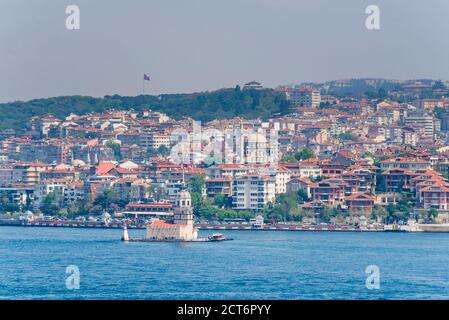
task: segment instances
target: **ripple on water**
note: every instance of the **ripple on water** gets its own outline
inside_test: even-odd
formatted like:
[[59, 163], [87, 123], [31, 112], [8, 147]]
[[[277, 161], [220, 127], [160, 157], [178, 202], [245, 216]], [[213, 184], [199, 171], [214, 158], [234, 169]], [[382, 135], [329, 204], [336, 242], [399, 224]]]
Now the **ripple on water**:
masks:
[[[341, 233], [311, 232], [277, 232], [227, 231], [226, 235], [236, 240], [220, 243], [123, 243], [119, 241], [121, 230], [40, 228], [1, 227], [0, 232], [0, 299], [449, 299], [449, 274], [446, 267], [449, 263], [449, 234]], [[368, 290], [365, 286], [366, 277], [365, 268], [373, 264], [380, 268], [381, 276], [380, 290]], [[72, 291], [65, 287], [67, 265], [77, 265], [81, 273], [80, 289]], [[131, 230], [131, 236], [143, 236], [143, 230]]]

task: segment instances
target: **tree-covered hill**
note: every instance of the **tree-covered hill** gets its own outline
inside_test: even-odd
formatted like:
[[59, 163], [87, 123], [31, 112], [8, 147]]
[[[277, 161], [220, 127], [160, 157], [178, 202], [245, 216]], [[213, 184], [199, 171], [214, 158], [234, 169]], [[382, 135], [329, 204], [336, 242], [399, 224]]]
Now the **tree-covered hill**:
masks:
[[37, 115], [52, 114], [59, 118], [63, 118], [71, 113], [80, 114], [85, 114], [93, 112], [101, 112], [112, 109], [121, 110], [133, 109], [137, 111], [150, 108], [155, 111], [161, 111], [176, 119], [186, 116], [205, 122], [216, 119], [230, 118], [238, 116], [245, 118], [255, 118], [260, 117], [265, 119], [275, 114], [283, 114], [288, 112], [288, 103], [283, 94], [270, 89], [258, 90], [242, 90], [237, 86], [236, 88], [224, 89], [211, 92], [206, 92], [187, 94], [170, 94], [155, 96], [143, 95], [134, 97], [114, 95], [101, 98], [96, 98], [85, 96], [66, 96], [43, 99], [38, 99], [25, 102], [20, 101], [0, 104], [0, 129], [15, 129], [21, 131], [28, 128], [30, 118]]

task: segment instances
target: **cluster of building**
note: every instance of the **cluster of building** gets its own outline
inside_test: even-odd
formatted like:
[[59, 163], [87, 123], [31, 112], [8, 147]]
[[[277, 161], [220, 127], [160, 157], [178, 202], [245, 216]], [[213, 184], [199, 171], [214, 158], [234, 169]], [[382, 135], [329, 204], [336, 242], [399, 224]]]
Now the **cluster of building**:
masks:
[[[280, 194], [303, 192], [308, 198], [300, 207], [314, 214], [327, 207], [337, 207], [355, 214], [370, 214], [376, 204], [382, 206], [397, 203], [404, 191], [416, 197], [417, 209], [449, 210], [449, 183], [447, 179], [449, 167], [449, 113], [436, 115], [435, 109], [443, 110], [449, 107], [449, 98], [421, 99], [408, 103], [400, 103], [389, 100], [342, 98], [320, 95], [319, 90], [309, 87], [282, 89], [291, 103], [291, 113], [274, 117], [268, 120], [238, 118], [212, 121], [204, 125], [204, 129], [225, 132], [229, 129], [249, 129], [266, 134], [245, 137], [231, 145], [234, 154], [215, 155], [214, 162], [205, 165], [194, 149], [184, 162], [175, 160], [173, 153], [154, 155], [163, 147], [170, 151], [180, 137], [173, 133], [181, 130], [190, 134], [195, 130], [192, 119], [173, 120], [163, 113], [151, 111], [110, 111], [98, 114], [78, 115], [73, 114], [62, 120], [50, 115], [31, 118], [31, 131], [19, 134], [11, 130], [0, 132], [0, 205], [6, 203], [38, 210], [49, 193], [57, 193], [61, 207], [75, 206], [82, 201], [92, 201], [106, 190], [113, 190], [126, 205], [122, 214], [136, 216], [172, 216], [176, 201], [186, 181], [200, 173], [206, 178], [202, 196], [212, 199], [222, 195], [232, 209], [258, 212], [275, 203]], [[316, 154], [313, 158], [284, 161], [285, 156], [306, 148]], [[256, 81], [246, 85], [245, 90], [258, 90], [262, 87]]]

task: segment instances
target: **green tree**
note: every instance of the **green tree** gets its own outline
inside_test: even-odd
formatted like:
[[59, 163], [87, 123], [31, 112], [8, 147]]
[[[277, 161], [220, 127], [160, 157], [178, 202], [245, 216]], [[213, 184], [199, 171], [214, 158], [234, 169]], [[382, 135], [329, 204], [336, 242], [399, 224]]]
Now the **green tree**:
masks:
[[194, 208], [194, 214], [200, 216], [202, 212], [203, 214], [202, 208], [206, 201], [207, 200], [203, 199], [202, 193], [205, 183], [205, 175], [203, 174], [198, 174], [192, 177], [191, 177], [188, 183], [188, 188], [190, 192], [192, 199], [192, 204]]
[[438, 218], [438, 211], [436, 209], [432, 208], [433, 209], [428, 210], [427, 215], [427, 221], [432, 222], [434, 221], [437, 216]]
[[305, 149], [295, 151], [293, 154], [287, 154], [282, 157], [281, 161], [286, 162], [295, 162], [312, 158], [315, 158], [316, 156], [312, 150], [308, 148], [303, 148]]
[[165, 192], [165, 190], [157, 185], [152, 185], [148, 187], [148, 191], [150, 198], [152, 198], [157, 202], [161, 200]]
[[170, 154], [170, 150], [167, 146], [163, 145], [162, 145], [157, 149], [158, 153], [159, 154], [163, 156], [168, 156]]
[[59, 212], [60, 208], [59, 198], [56, 192], [53, 191], [44, 196], [41, 202], [40, 209], [45, 215], [55, 215]]
[[340, 133], [339, 136], [340, 140], [345, 141], [358, 141], [358, 137], [353, 134], [349, 133]]
[[115, 142], [115, 140], [111, 138], [106, 142], [106, 146], [112, 149], [114, 154], [114, 158], [118, 161], [122, 160], [121, 147], [121, 146], [119, 143]]
[[123, 204], [119, 199], [117, 194], [114, 190], [110, 189], [106, 189], [101, 194], [96, 197], [93, 203], [93, 207], [97, 206], [101, 207], [102, 210], [105, 210], [109, 212], [113, 212], [114, 210], [114, 206], [112, 205], [115, 205], [119, 207], [123, 206]]
[[12, 202], [10, 200], [7, 196], [5, 196], [0, 199], [0, 212], [16, 212], [20, 211], [20, 207]]
[[309, 200], [309, 198], [306, 190], [301, 188], [301, 189], [298, 190], [297, 193], [298, 202], [301, 204]]
[[205, 175], [203, 174], [197, 174], [190, 178], [188, 185], [190, 192], [202, 194], [205, 184]]
[[223, 194], [216, 194], [214, 198], [214, 204], [220, 208], [224, 208], [226, 204], [226, 196]]
[[304, 160], [312, 158], [315, 158], [316, 156], [312, 150], [308, 148], [303, 148], [296, 157], [300, 159], [297, 160]]
[[373, 208], [372, 214], [371, 217], [372, 220], [377, 220], [378, 218], [382, 220], [380, 221], [385, 221], [388, 215], [388, 213], [385, 207], [377, 204], [375, 204]]

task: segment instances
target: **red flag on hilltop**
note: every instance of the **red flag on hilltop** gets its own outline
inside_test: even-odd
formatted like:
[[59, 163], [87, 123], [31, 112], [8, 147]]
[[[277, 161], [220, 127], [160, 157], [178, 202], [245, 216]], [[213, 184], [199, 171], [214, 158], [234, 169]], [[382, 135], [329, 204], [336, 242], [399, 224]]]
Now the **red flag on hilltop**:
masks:
[[146, 81], [150, 81], [150, 77], [146, 74], [144, 74], [144, 80]]

